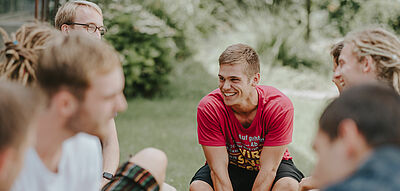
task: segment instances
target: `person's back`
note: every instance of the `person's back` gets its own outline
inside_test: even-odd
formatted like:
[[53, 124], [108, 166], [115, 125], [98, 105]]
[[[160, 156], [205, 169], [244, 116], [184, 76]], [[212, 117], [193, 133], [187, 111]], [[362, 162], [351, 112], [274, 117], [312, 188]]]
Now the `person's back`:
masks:
[[21, 176], [15, 181], [12, 191], [22, 191], [26, 190], [37, 191], [51, 191], [55, 190], [60, 191], [79, 190], [92, 191], [99, 190], [100, 184], [101, 164], [101, 152], [97, 145], [99, 140], [95, 137], [82, 132], [65, 141], [62, 146], [62, 152], [60, 161], [56, 173], [48, 169], [38, 154], [35, 148], [29, 148], [26, 154], [24, 166], [21, 172]]

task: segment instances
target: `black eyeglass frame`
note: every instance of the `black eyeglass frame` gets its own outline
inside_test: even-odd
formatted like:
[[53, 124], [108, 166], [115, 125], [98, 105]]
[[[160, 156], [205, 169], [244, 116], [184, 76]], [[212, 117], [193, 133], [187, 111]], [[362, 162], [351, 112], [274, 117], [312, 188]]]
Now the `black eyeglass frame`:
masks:
[[[99, 27], [92, 23], [87, 24], [81, 23], [69, 22], [64, 24], [69, 25], [77, 25], [86, 26], [86, 30], [90, 33], [94, 33], [98, 30], [99, 30], [101, 35], [103, 36], [107, 31], [107, 28], [105, 26], [101, 26]], [[89, 30], [91, 27], [92, 25], [92, 28], [95, 28], [94, 31], [89, 31]]]

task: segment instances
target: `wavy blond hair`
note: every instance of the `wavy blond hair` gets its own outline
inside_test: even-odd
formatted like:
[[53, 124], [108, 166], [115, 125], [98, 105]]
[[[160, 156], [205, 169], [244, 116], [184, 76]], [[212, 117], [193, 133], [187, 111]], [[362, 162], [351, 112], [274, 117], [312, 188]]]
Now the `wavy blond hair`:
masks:
[[400, 94], [400, 42], [398, 38], [393, 34], [382, 28], [371, 28], [360, 31], [353, 32], [346, 36], [345, 43], [351, 43], [354, 47], [353, 51], [357, 56], [360, 62], [366, 56], [371, 56], [375, 63], [377, 71], [377, 76], [379, 80], [389, 83], [396, 91], [396, 92]]
[[53, 38], [58, 35], [56, 30], [52, 28], [47, 24], [36, 22], [38, 23], [31, 23], [25, 24], [19, 28], [14, 36], [10, 37], [4, 29], [0, 28], [0, 32], [3, 38], [5, 48], [0, 51], [0, 56], [2, 57], [0, 61], [0, 78], [9, 80], [16, 81], [25, 85], [29, 84], [35, 80], [36, 76], [35, 72], [40, 51], [44, 49], [49, 40]]

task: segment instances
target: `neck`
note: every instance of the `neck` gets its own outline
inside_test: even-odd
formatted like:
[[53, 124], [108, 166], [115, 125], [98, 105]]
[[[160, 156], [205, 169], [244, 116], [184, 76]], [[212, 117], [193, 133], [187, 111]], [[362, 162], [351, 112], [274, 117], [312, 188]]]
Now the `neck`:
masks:
[[73, 136], [75, 133], [71, 132], [65, 127], [66, 121], [65, 119], [62, 119], [53, 112], [46, 110], [40, 114], [36, 123], [36, 142], [35, 149], [43, 163], [49, 170], [53, 172], [57, 172], [59, 163], [61, 158], [62, 150], [62, 145], [65, 140]]
[[258, 93], [256, 89], [257, 88], [254, 88], [249, 95], [247, 99], [246, 99], [242, 102], [236, 105], [234, 105], [233, 104], [232, 109], [235, 113], [243, 115], [252, 113], [253, 111], [257, 109], [258, 103]]

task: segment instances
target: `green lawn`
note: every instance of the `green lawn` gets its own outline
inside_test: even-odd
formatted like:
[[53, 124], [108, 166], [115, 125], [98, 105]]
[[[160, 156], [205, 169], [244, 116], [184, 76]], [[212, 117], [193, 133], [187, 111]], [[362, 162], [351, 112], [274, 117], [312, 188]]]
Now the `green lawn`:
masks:
[[[169, 161], [166, 181], [177, 188], [177, 190], [188, 190], [188, 185], [191, 178], [198, 168], [204, 164], [205, 160], [200, 146], [197, 142], [196, 127], [196, 108], [199, 98], [187, 99], [189, 98], [172, 98], [168, 99], [155, 99], [151, 100], [143, 99], [134, 99], [129, 101], [129, 107], [127, 111], [119, 115], [117, 119], [117, 126], [121, 151], [121, 160], [125, 161], [129, 156], [146, 147], [153, 147], [158, 148], [166, 152]], [[314, 100], [303, 98], [292, 98], [295, 109], [294, 135], [293, 142], [290, 146], [290, 150], [294, 157], [297, 165], [304, 173], [309, 174], [314, 160], [311, 149], [311, 143], [316, 127], [316, 120], [325, 102], [324, 100]]]

